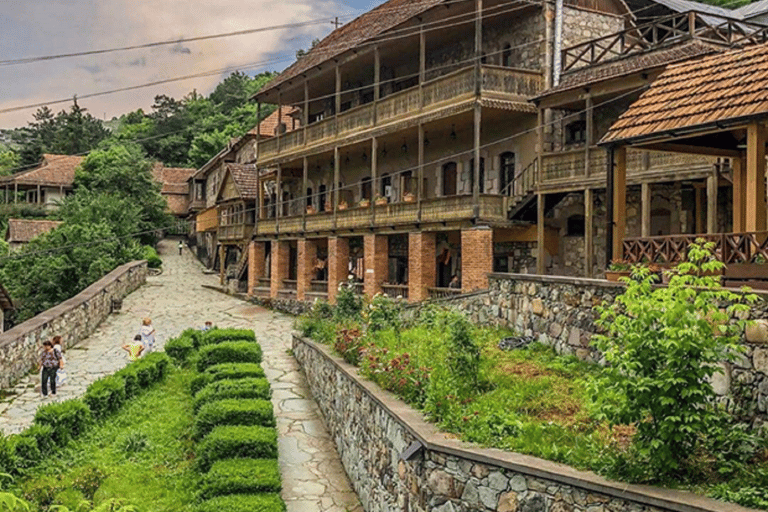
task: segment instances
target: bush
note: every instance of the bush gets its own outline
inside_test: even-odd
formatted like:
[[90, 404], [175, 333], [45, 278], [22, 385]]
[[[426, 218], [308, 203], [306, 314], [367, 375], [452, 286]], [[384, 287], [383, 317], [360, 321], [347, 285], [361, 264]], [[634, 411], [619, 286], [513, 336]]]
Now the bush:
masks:
[[215, 462], [208, 473], [203, 476], [200, 485], [200, 497], [206, 499], [229, 494], [261, 493], [268, 492], [279, 493], [281, 489], [281, 479], [277, 459], [253, 459], [235, 458]]
[[10, 437], [10, 443], [12, 447], [15, 464], [14, 472], [19, 472], [33, 467], [42, 459], [42, 455], [38, 445], [37, 441], [34, 437], [18, 435]]
[[261, 363], [262, 355], [261, 347], [257, 343], [242, 341], [230, 341], [214, 345], [203, 346], [199, 351], [197, 365], [197, 370], [201, 372], [210, 366], [218, 364], [242, 362]]
[[199, 373], [192, 378], [190, 382], [190, 391], [193, 396], [197, 394], [199, 390], [203, 388], [209, 384], [214, 381], [213, 376], [208, 373]]
[[160, 268], [162, 265], [162, 261], [159, 256], [156, 250], [152, 246], [146, 245], [142, 247], [142, 256], [147, 262], [149, 268]]
[[219, 380], [227, 380], [251, 377], [254, 378], [263, 378], [265, 375], [263, 368], [257, 363], [225, 363], [212, 366], [206, 369], [205, 373], [211, 375], [214, 381]]
[[123, 373], [133, 373], [136, 377], [137, 385], [139, 389], [147, 387], [164, 378], [170, 363], [170, 358], [164, 353], [155, 352], [149, 354], [130, 364], [121, 371]]
[[123, 380], [126, 399], [129, 399], [137, 394], [141, 390], [136, 372], [132, 365], [129, 365], [114, 373], [113, 376], [121, 378]]
[[0, 432], [0, 473], [9, 474], [15, 469], [15, 459], [13, 447], [11, 446], [9, 437], [4, 437]]
[[202, 333], [200, 344], [201, 346], [218, 344], [227, 341], [245, 341], [256, 342], [255, 334], [253, 330], [243, 329], [213, 329]]
[[182, 365], [188, 361], [189, 357], [193, 352], [195, 347], [192, 337], [183, 334], [180, 336], [170, 340], [166, 343], [164, 349], [166, 354], [168, 354], [177, 364]]
[[251, 399], [224, 399], [206, 403], [202, 405], [196, 414], [194, 424], [194, 434], [196, 438], [201, 438], [217, 426], [224, 425], [246, 425], [275, 426], [275, 418], [271, 402], [267, 400]]
[[230, 512], [282, 512], [286, 510], [285, 505], [281, 498], [276, 494], [235, 494], [237, 495], [224, 496], [218, 497], [208, 500], [197, 506], [194, 512], [219, 512], [223, 511]]
[[353, 287], [349, 285], [342, 285], [339, 290], [336, 299], [336, 303], [334, 311], [334, 319], [341, 322], [348, 321], [355, 321], [359, 320], [363, 306], [363, 299], [361, 295], [357, 294]]
[[18, 435], [20, 436], [27, 437], [31, 437], [35, 439], [41, 454], [44, 457], [54, 452], [56, 446], [53, 440], [53, 429], [48, 425], [32, 425]]
[[57, 446], [63, 446], [68, 443], [70, 439], [78, 437], [83, 433], [92, 422], [92, 417], [91, 412], [87, 405], [81, 400], [74, 399], [63, 402], [45, 405], [38, 408], [33, 421], [38, 425], [48, 425], [52, 428], [51, 437]]
[[209, 384], [199, 391], [195, 398], [194, 405], [195, 411], [199, 410], [201, 406], [213, 401], [228, 399], [254, 399], [269, 400], [271, 397], [269, 382], [263, 378], [242, 378], [244, 379], [224, 380], [216, 381]]
[[197, 446], [196, 452], [197, 456], [197, 467], [204, 472], [208, 471], [215, 461], [237, 457], [254, 458], [277, 458], [277, 434], [275, 428], [258, 426], [220, 426], [213, 429]]
[[96, 419], [101, 419], [112, 413], [117, 411], [125, 401], [126, 397], [125, 386], [125, 382], [121, 377], [112, 375], [98, 380], [92, 383], [88, 388], [83, 398], [83, 400], [89, 408]]

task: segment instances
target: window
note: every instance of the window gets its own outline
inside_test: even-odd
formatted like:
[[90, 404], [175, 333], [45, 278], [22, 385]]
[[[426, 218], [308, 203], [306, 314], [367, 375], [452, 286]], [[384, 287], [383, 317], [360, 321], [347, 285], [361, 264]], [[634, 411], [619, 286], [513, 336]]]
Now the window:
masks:
[[364, 177], [361, 181], [361, 199], [372, 199], [372, 186], [370, 177]]
[[454, 162], [448, 162], [442, 166], [442, 196], [451, 196], [456, 195], [457, 189], [457, 164]]
[[585, 216], [576, 214], [571, 216], [567, 218], [567, 232], [566, 236], [584, 236], [585, 232]]
[[502, 53], [502, 66], [508, 67], [512, 67], [512, 56], [511, 45], [508, 43], [506, 43], [503, 48]]
[[312, 188], [307, 188], [306, 193], [306, 206], [312, 206], [313, 202], [312, 192], [313, 192]]
[[566, 125], [565, 130], [565, 144], [573, 144], [584, 143], [586, 140], [586, 120], [577, 120]]
[[390, 197], [390, 194], [387, 193], [391, 191], [392, 179], [388, 174], [383, 174], [381, 180], [381, 186], [380, 195], [384, 197]]
[[515, 178], [515, 153], [511, 152], [505, 152], [500, 155], [500, 193], [506, 195], [513, 195], [514, 190], [509, 189]]
[[318, 210], [322, 212], [323, 211], [325, 210], [326, 198], [326, 186], [324, 185], [320, 185], [319, 190], [319, 199]]

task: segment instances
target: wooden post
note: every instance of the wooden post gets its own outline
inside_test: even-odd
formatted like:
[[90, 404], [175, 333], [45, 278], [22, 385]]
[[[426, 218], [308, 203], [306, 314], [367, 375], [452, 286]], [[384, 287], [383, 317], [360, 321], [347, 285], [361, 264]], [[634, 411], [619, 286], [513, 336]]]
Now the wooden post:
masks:
[[302, 116], [303, 140], [303, 145], [306, 146], [307, 144], [307, 127], [309, 123], [309, 90], [308, 81], [305, 75], [304, 80], [304, 100]]
[[41, 204], [41, 186], [38, 182], [37, 189], [37, 193], [36, 202], [38, 205]]
[[[338, 61], [335, 66], [335, 115], [337, 118], [340, 112], [341, 104], [341, 74], [340, 69]], [[338, 132], [338, 124], [337, 126], [337, 134]]]
[[335, 230], [337, 224], [337, 217], [339, 197], [339, 191], [338, 186], [340, 179], [340, 157], [339, 146], [334, 146], [334, 170], [333, 183], [331, 189], [331, 197], [333, 208], [333, 225]]
[[545, 195], [540, 193], [541, 194], [537, 194], [537, 274], [541, 275], [545, 274], [545, 228], [544, 224], [545, 202]]
[[614, 259], [623, 259], [623, 240], [625, 236], [626, 228], [626, 147], [621, 146], [615, 150], [616, 163], [614, 169], [614, 206], [613, 204], [614, 218], [613, 255]]
[[540, 187], [542, 183], [543, 154], [544, 150], [543, 146], [544, 142], [543, 126], [544, 124], [544, 110], [539, 107], [537, 117], [537, 128], [536, 132], [537, 138], [536, 156], [538, 164], [536, 167], [535, 183]]
[[585, 225], [584, 236], [584, 248], [585, 277], [593, 277], [594, 257], [594, 241], [593, 218], [594, 203], [593, 200], [593, 193], [591, 189], [587, 188], [584, 192], [584, 221]]
[[641, 237], [647, 237], [651, 236], [650, 229], [651, 231], [651, 205], [652, 199], [651, 188], [651, 184], [645, 182], [641, 184]]
[[277, 154], [279, 154], [281, 149], [281, 131], [282, 117], [283, 119], [282, 112], [282, 107], [281, 92], [279, 86], [277, 90], [278, 98], [277, 130], [276, 137], [276, 146]]
[[260, 124], [262, 120], [261, 117], [261, 102], [259, 99], [257, 102], [257, 116], [256, 135], [256, 139], [254, 151], [255, 155], [255, 161], [258, 162], [259, 160], [260, 131]]
[[14, 203], [17, 203], [18, 197], [18, 183], [15, 182], [14, 185]]
[[220, 285], [224, 285], [225, 275], [225, 255], [226, 253], [224, 245], [220, 245], [219, 248], [220, 275]]
[[423, 183], [424, 169], [424, 162], [425, 154], [424, 141], [425, 137], [423, 124], [419, 122], [418, 129], [418, 158], [417, 181], [416, 193], [417, 195], [417, 219], [421, 222], [422, 210]]
[[614, 159], [615, 147], [608, 147], [606, 154], [606, 244], [606, 249], [605, 253], [606, 259], [605, 268], [609, 267], [613, 256], [614, 222]]
[[423, 109], [424, 103], [423, 85], [426, 80], [426, 36], [423, 24], [420, 26], [419, 53], [419, 84], [420, 108]]
[[706, 225], [707, 233], [712, 234], [718, 231], [717, 221], [718, 217], [717, 215], [718, 197], [718, 176], [715, 170], [707, 179], [707, 220]]
[[380, 54], [379, 47], [375, 45], [374, 50], [374, 91], [373, 114], [373, 125], [376, 126], [377, 122], [377, 106], [380, 99], [381, 86], [380, 63]]
[[473, 201], [473, 218], [478, 219], [480, 212], [479, 198], [480, 192], [480, 183], [481, 153], [480, 149], [481, 145], [481, 132], [482, 110], [481, 100], [482, 86], [482, 69], [481, 65], [482, 51], [482, 0], [475, 0], [476, 6], [475, 29], [475, 91], [474, 120], [474, 152], [473, 187], [472, 193]]
[[375, 200], [377, 187], [378, 161], [378, 141], [377, 137], [372, 137], [371, 142], [371, 194], [369, 207], [370, 209], [370, 219], [371, 225], [375, 225]]
[[704, 231], [705, 218], [704, 213], [704, 202], [703, 198], [704, 192], [703, 187], [699, 184], [694, 188], [695, 194], [695, 232], [698, 234], [702, 234]]
[[282, 192], [281, 188], [282, 184], [282, 165], [278, 163], [277, 167], [276, 184], [275, 191], [276, 189], [275, 212], [275, 220], [276, 230], [278, 234], [280, 231], [280, 222], [282, 203]]
[[733, 187], [733, 222], [732, 231], [738, 233], [746, 231], [746, 211], [745, 207], [746, 199], [746, 173], [744, 163], [744, 159], [735, 157], [732, 161]]
[[589, 178], [591, 173], [590, 164], [590, 149], [593, 143], [593, 100], [590, 92], [589, 94], [588, 92], [586, 100], [586, 125], [585, 132], [586, 130], [585, 145], [585, 177]]
[[308, 159], [305, 155], [303, 158], [303, 175], [302, 190], [298, 197], [305, 197], [304, 204], [301, 205], [302, 211], [302, 230], [306, 232], [306, 215], [307, 211], [306, 204], [306, 198], [305, 194], [307, 193], [308, 177]]
[[747, 131], [746, 200], [746, 232], [766, 231], [766, 197], [765, 174], [765, 157], [766, 129], [761, 123], [753, 122], [748, 126]]

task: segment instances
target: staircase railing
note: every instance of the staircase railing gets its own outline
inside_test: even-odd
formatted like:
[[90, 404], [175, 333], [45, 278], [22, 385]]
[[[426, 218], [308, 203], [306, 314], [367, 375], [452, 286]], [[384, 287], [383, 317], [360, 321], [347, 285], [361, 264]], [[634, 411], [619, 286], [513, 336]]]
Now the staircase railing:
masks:
[[513, 178], [504, 188], [500, 194], [510, 198], [509, 205], [510, 208], [516, 205], [526, 196], [533, 191], [535, 183], [538, 166], [538, 159], [534, 159], [531, 163], [515, 174]]

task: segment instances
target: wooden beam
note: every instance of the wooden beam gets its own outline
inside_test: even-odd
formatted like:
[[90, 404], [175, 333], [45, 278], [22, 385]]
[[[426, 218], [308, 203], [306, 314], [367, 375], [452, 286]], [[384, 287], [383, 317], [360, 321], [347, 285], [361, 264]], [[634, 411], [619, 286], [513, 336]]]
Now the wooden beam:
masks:
[[378, 187], [377, 183], [378, 165], [378, 140], [376, 137], [372, 137], [371, 142], [371, 195], [369, 204], [371, 223], [375, 224], [375, 198], [377, 194]]
[[585, 266], [585, 277], [593, 277], [594, 257], [594, 243], [593, 220], [594, 206], [593, 197], [593, 193], [591, 189], [587, 188], [584, 192], [584, 218], [585, 228], [584, 232], [585, 242], [584, 260]]
[[614, 259], [622, 259], [623, 255], [623, 242], [626, 232], [626, 147], [619, 147], [615, 151], [614, 184], [614, 196], [613, 213], [614, 211], [613, 241], [612, 254]]
[[732, 159], [733, 195], [733, 210], [732, 231], [737, 233], [746, 232], [746, 172], [743, 158], [738, 158]]
[[652, 197], [651, 184], [646, 182], [641, 184], [641, 237], [647, 237], [651, 236], [650, 229], [651, 231], [651, 209]]
[[635, 146], [640, 149], [644, 149], [680, 153], [695, 154], [711, 156], [737, 158], [742, 154], [737, 150], [733, 150], [718, 148], [714, 148], [675, 143], [653, 143], [651, 144]]
[[419, 221], [421, 221], [422, 207], [422, 201], [424, 190], [423, 191], [424, 163], [425, 153], [424, 142], [425, 138], [424, 127], [422, 123], [419, 123], [418, 128], [418, 154], [417, 185], [416, 189], [417, 201], [417, 217]]
[[694, 191], [695, 195], [695, 233], [703, 233], [704, 229], [705, 221], [704, 211], [703, 187], [695, 187]]
[[718, 176], [716, 171], [714, 171], [711, 176], [707, 178], [707, 204], [706, 227], [707, 233], [712, 234], [718, 232], [717, 220], [718, 218], [717, 212], [718, 202]]
[[588, 95], [586, 99], [586, 125], [585, 132], [586, 130], [585, 145], [585, 177], [589, 177], [591, 173], [590, 164], [590, 149], [593, 143], [594, 119], [594, 113], [592, 96]]
[[544, 215], [544, 207], [545, 195], [541, 194], [537, 194], [537, 264], [537, 274], [541, 275], [545, 274], [545, 238]]
[[747, 131], [746, 181], [746, 231], [766, 231], [766, 197], [765, 174], [765, 156], [766, 130], [762, 124], [755, 122], [749, 125]]

